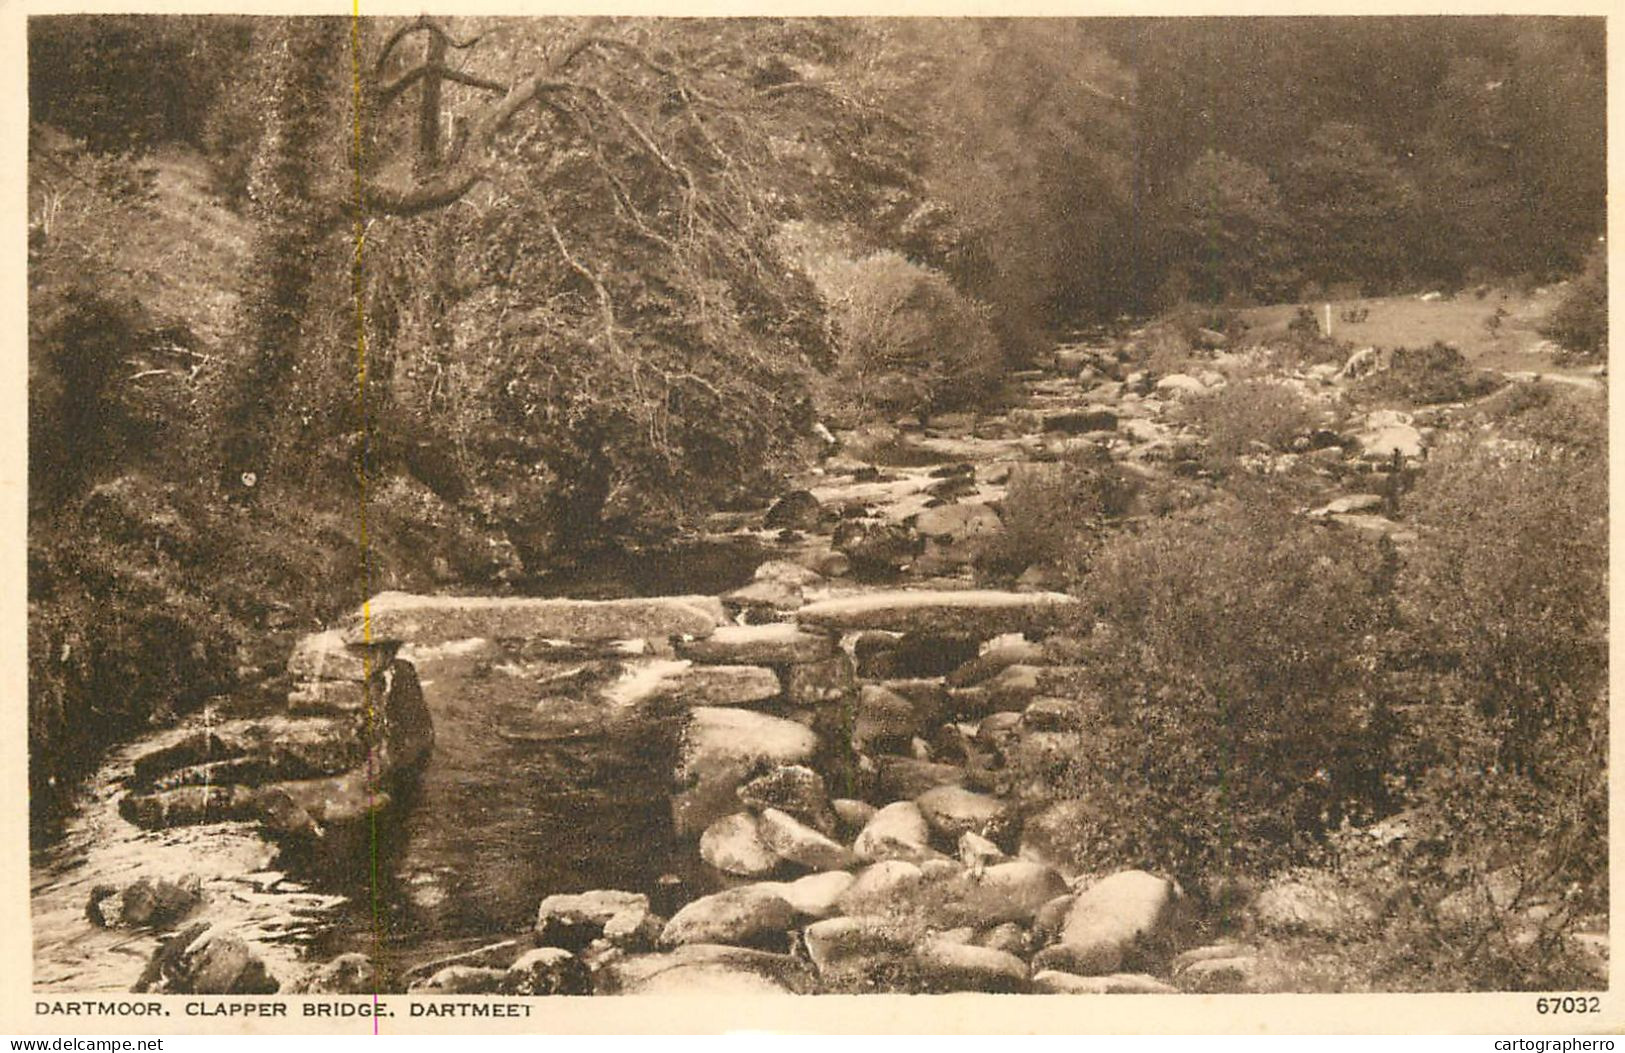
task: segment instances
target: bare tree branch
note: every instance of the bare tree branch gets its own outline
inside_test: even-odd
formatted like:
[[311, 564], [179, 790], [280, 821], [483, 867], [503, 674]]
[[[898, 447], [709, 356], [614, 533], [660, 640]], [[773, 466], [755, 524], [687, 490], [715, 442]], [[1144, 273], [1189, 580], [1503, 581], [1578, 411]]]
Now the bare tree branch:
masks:
[[654, 229], [634, 202], [631, 193], [605, 156], [601, 137], [595, 134], [591, 126], [581, 114], [571, 107], [561, 105], [555, 107], [556, 111], [571, 122], [580, 132], [584, 140], [589, 143], [594, 164], [611, 189], [619, 211], [624, 214], [641, 235], [665, 248], [675, 256], [678, 252], [678, 246], [667, 237]]
[[428, 32], [438, 37], [449, 47], [461, 50], [471, 47], [483, 38], [480, 34], [466, 40], [459, 40], [454, 37], [443, 27], [434, 22], [426, 15], [420, 15], [416, 20], [396, 30], [384, 43], [374, 64], [374, 78], [381, 76], [389, 58], [395, 47], [409, 35], [419, 32]]
[[440, 64], [423, 64], [411, 69], [378, 90], [379, 100], [386, 104], [415, 83], [431, 75], [443, 79], [497, 93], [506, 93], [509, 86]]
[[[507, 89], [506, 94], [474, 115], [458, 157], [431, 181], [402, 189], [365, 179], [360, 194], [360, 207], [364, 212], [406, 216], [419, 214], [453, 204], [486, 177], [486, 152], [494, 139], [520, 110], [545, 93], [575, 89], [575, 84], [551, 79], [583, 51], [602, 19], [592, 19], [585, 24], [539, 69]], [[345, 202], [343, 213], [353, 217], [356, 202]]]
[[617, 319], [613, 300], [607, 288], [599, 277], [571, 252], [564, 241], [561, 233], [551, 213], [545, 206], [545, 197], [538, 195], [541, 211], [552, 239], [562, 258], [571, 269], [591, 284], [599, 302], [602, 324], [608, 348], [618, 354], [620, 348], [616, 335]]

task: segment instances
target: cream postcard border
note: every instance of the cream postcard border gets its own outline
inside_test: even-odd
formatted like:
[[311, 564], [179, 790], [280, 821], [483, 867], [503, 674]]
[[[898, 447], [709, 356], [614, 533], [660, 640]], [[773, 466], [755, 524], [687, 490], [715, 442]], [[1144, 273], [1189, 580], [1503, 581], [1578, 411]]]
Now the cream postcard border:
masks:
[[[1598, 1015], [1553, 1017], [1536, 1012], [1537, 992], [1501, 994], [1069, 996], [977, 995], [792, 996], [749, 998], [537, 998], [528, 1020], [408, 1019], [405, 995], [381, 995], [399, 1014], [381, 1022], [380, 1032], [426, 1034], [716, 1033], [720, 1032], [1026, 1034], [1067, 1033], [1486, 1033], [1619, 1033], [1625, 1030], [1625, 998], [1616, 964]], [[26, 16], [36, 13], [156, 13], [353, 14], [350, 3], [331, 0], [151, 0], [141, 3], [0, 0], [0, 135], [5, 151], [0, 217], [0, 298], [6, 323], [0, 393], [0, 709], [0, 957], [0, 1034], [372, 1034], [371, 1020], [302, 1018], [298, 1002], [336, 1000], [269, 996], [290, 1003], [287, 1020], [220, 1021], [181, 1016], [179, 995], [169, 1018], [35, 1016], [27, 841], [26, 630]], [[1322, 0], [1309, 7], [1287, 1], [1104, 0], [1071, 4], [1038, 0], [683, 0], [558, 0], [478, 0], [468, 3], [359, 0], [361, 15], [462, 14], [567, 15], [908, 15], [965, 16], [1511, 14], [1612, 16], [1625, 13], [1625, 4], [1586, 0], [1509, 4], [1478, 1], [1424, 4], [1377, 0]], [[1620, 162], [1621, 21], [1609, 17], [1609, 189], [1625, 188]], [[1616, 847], [1625, 823], [1620, 780], [1610, 781], [1611, 922], [1618, 922], [1625, 869]], [[1619, 495], [1625, 476], [1620, 450], [1621, 410], [1616, 400], [1610, 410], [1610, 494]], [[1610, 521], [1611, 623], [1620, 615], [1619, 525]], [[1611, 705], [1610, 774], [1620, 771], [1625, 749], [1617, 701]], [[1610, 639], [1611, 697], [1617, 699], [1623, 646], [1617, 633]], [[1610, 210], [1611, 271], [1620, 276], [1621, 220]], [[1610, 315], [1619, 318], [1625, 281], [1614, 282]]]

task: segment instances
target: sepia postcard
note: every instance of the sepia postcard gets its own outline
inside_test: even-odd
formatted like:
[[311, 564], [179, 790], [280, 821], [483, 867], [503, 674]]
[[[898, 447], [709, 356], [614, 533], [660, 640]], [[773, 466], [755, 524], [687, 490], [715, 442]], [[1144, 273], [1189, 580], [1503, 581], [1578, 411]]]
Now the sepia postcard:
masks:
[[15, 1033], [1146, 1032], [1617, 1033], [1625, 1010], [1611, 990], [1608, 246], [1610, 11], [1604, 4], [1520, 13], [1069, 8], [469, 8], [354, 5], [6, 5], [11, 435], [1, 476], [13, 556], [1, 659], [11, 697], [0, 830], [0, 1029]]

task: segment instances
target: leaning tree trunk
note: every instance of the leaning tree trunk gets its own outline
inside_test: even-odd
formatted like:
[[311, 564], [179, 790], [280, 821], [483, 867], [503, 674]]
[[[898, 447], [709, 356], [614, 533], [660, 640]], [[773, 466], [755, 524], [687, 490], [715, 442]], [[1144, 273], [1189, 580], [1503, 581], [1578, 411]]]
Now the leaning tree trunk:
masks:
[[293, 18], [274, 20], [263, 29], [272, 61], [265, 132], [251, 174], [250, 189], [257, 225], [240, 332], [246, 367], [234, 378], [229, 423], [222, 441], [223, 474], [228, 493], [249, 494], [275, 470], [291, 429], [286, 412], [301, 360], [308, 353], [305, 322], [311, 317], [313, 283], [322, 278], [323, 263], [331, 258], [324, 248], [335, 229], [317, 181], [337, 166], [348, 167], [341, 145], [349, 93], [340, 74], [346, 72], [348, 51], [345, 20], [338, 18]]

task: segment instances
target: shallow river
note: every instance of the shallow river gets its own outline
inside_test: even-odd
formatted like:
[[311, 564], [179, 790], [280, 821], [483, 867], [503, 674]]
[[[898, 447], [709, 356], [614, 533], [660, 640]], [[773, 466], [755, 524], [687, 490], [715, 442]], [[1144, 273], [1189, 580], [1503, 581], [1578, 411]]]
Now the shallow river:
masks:
[[[668, 812], [674, 729], [613, 712], [560, 683], [584, 663], [537, 658], [487, 644], [407, 653], [416, 663], [436, 729], [436, 746], [412, 796], [370, 844], [363, 842], [335, 860], [293, 860], [279, 854], [246, 823], [143, 832], [118, 816], [117, 801], [134, 756], [229, 714], [198, 713], [182, 724], [110, 754], [57, 841], [33, 855], [32, 894], [37, 989], [71, 991], [129, 990], [157, 942], [157, 935], [96, 929], [85, 918], [85, 904], [95, 885], [194, 874], [202, 878], [210, 902], [198, 915], [263, 943], [273, 975], [289, 981], [308, 963], [356, 949], [371, 954], [386, 975], [455, 951], [515, 935], [531, 927], [539, 900], [551, 893], [614, 887], [649, 892], [659, 909], [675, 902], [689, 882], [702, 881], [692, 851], [676, 852]], [[744, 539], [605, 563], [596, 576], [580, 574], [546, 583], [545, 593], [598, 597], [679, 592], [720, 592], [748, 581], [764, 550], [755, 538]]]

